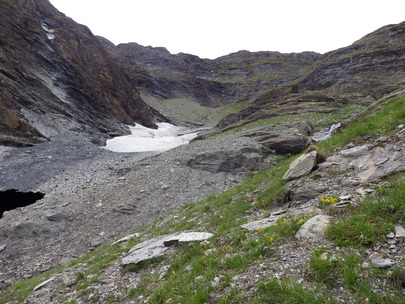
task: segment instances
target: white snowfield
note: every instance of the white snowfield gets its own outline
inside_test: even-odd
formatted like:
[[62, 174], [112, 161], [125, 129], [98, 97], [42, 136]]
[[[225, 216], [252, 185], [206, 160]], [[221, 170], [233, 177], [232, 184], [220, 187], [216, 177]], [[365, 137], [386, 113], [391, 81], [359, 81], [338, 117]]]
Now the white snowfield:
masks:
[[167, 123], [157, 123], [159, 129], [151, 129], [138, 124], [137, 123], [134, 127], [130, 126], [131, 134], [117, 137], [107, 140], [105, 149], [115, 152], [139, 152], [160, 151], [164, 151], [172, 149], [178, 146], [188, 144], [190, 140], [196, 137], [198, 133], [191, 129], [177, 126]]

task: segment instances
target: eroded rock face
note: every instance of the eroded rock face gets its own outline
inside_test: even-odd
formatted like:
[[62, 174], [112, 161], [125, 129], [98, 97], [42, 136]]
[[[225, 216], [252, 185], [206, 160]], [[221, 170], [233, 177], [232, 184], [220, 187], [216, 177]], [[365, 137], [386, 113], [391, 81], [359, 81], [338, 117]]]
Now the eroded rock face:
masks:
[[120, 44], [116, 47], [103, 38], [99, 38], [109, 53], [128, 73], [138, 88], [159, 99], [178, 98], [184, 98], [191, 99], [205, 106], [218, 107], [229, 103], [253, 100], [261, 92], [268, 89], [284, 85], [296, 79], [305, 72], [319, 55], [314, 52], [284, 54], [277, 52], [257, 52], [241, 51], [214, 59], [202, 59], [196, 56], [184, 53], [172, 54], [166, 49], [162, 47], [145, 47], [135, 43]]
[[134, 85], [123, 70], [115, 62], [111, 60], [100, 43], [87, 27], [78, 24], [55, 9], [49, 2], [44, 0], [30, 1], [0, 1], [0, 81], [2, 89], [0, 91], [0, 143], [7, 144], [22, 145], [12, 137], [18, 137], [22, 143], [33, 143], [48, 135], [43, 126], [43, 116], [47, 117], [57, 126], [79, 133], [96, 142], [100, 142], [111, 134], [122, 134], [125, 132], [120, 123], [131, 124], [135, 121], [150, 127], [155, 127], [155, 115], [160, 116], [144, 103]]
[[405, 79], [405, 67], [403, 63], [405, 59], [405, 22], [383, 27], [368, 35], [349, 46], [325, 54], [319, 57], [312, 66], [310, 70], [299, 82], [278, 87], [261, 94], [238, 113], [227, 116], [217, 126], [224, 129], [236, 124], [245, 124], [253, 120], [282, 115], [315, 112], [323, 113], [334, 110], [344, 104], [352, 102], [367, 104], [380, 98], [386, 94], [393, 92], [404, 87]]

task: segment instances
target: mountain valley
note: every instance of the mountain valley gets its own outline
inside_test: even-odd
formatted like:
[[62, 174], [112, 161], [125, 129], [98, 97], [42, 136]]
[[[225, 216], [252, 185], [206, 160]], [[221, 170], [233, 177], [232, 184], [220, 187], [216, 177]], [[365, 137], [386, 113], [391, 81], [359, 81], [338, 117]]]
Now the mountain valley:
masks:
[[[384, 26], [350, 45], [325, 54], [312, 52], [290, 53], [241, 51], [213, 59], [203, 59], [190, 54], [171, 54], [165, 49], [131, 43], [115, 45], [103, 37], [94, 36], [86, 26], [78, 24], [54, 8], [48, 0], [0, 0], [0, 189], [3, 209], [0, 221], [0, 303], [400, 303], [404, 296], [405, 276], [405, 216], [405, 23]], [[200, 132], [188, 143], [167, 151], [115, 152], [105, 149], [107, 140], [131, 133], [130, 126], [139, 125], [155, 130], [162, 123], [169, 123]], [[146, 242], [146, 250], [163, 253], [138, 262], [123, 263]], [[11, 195], [23, 194], [34, 196], [34, 202], [11, 207]], [[212, 234], [209, 239], [184, 241], [180, 234], [190, 232]]]

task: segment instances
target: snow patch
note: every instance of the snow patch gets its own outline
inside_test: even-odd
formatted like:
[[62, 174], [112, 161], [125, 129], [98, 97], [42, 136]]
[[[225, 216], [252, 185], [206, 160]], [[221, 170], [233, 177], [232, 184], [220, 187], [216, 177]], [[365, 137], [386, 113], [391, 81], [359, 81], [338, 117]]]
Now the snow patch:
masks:
[[176, 126], [168, 123], [158, 123], [158, 129], [153, 129], [145, 127], [137, 123], [134, 127], [130, 126], [131, 134], [117, 137], [107, 140], [105, 149], [115, 152], [139, 152], [162, 151], [166, 151], [174, 148], [178, 146], [187, 144], [198, 135], [198, 131], [197, 131], [183, 127]]
[[54, 33], [56, 31], [53, 29], [49, 28], [49, 27], [46, 23], [42, 22], [41, 21], [41, 26], [45, 32], [49, 40], [53, 40], [56, 37]]

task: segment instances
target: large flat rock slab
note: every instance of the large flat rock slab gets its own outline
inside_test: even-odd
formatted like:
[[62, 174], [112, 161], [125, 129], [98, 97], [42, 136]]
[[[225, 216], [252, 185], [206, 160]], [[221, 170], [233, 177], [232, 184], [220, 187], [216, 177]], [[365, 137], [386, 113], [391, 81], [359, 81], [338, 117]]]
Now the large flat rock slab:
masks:
[[206, 232], [182, 232], [184, 233], [165, 235], [145, 241], [141, 243], [134, 246], [122, 260], [122, 265], [136, 264], [146, 260], [157, 258], [164, 255], [169, 248], [169, 247], [174, 245], [178, 243], [186, 242], [201, 241], [207, 240], [213, 236], [213, 234]]

